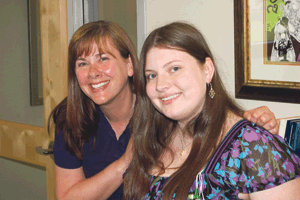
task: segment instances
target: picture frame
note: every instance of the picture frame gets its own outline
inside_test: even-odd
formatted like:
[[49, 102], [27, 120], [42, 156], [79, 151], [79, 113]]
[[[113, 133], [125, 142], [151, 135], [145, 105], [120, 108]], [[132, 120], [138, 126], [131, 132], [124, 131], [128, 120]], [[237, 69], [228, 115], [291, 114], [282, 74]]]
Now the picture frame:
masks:
[[285, 65], [296, 65], [300, 66], [300, 26], [299, 19], [300, 2], [297, 0], [292, 1], [288, 0], [263, 0], [263, 23], [264, 45], [263, 43], [264, 51], [264, 64]]
[[292, 103], [300, 103], [300, 66], [287, 64], [288, 65], [280, 65], [276, 63], [264, 63], [264, 26], [263, 5], [266, 0], [234, 0], [234, 33], [235, 55], [235, 98], [257, 100]]
[[37, 0], [27, 0], [28, 10], [28, 30], [29, 52], [29, 57], [30, 91], [30, 105], [33, 106], [42, 106], [43, 104], [43, 87], [42, 68], [41, 45], [40, 19], [39, 5], [39, 1]]

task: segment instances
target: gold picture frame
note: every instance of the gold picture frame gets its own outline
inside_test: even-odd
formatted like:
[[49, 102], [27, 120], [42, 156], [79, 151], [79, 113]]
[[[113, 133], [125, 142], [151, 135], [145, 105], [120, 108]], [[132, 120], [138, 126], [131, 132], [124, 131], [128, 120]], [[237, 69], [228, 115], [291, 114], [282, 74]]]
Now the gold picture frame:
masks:
[[[252, 73], [251, 65], [253, 60], [250, 53], [258, 53], [251, 51], [251, 34], [256, 34], [250, 31], [250, 10], [249, 8], [250, 0], [234, 0], [234, 32], [235, 54], [235, 94], [236, 98], [258, 100], [273, 101], [277, 102], [300, 103], [300, 81], [286, 80], [273, 80], [269, 78], [268, 79], [260, 78], [262, 79], [253, 78], [251, 73]], [[289, 74], [292, 75], [300, 75], [297, 70], [300, 70], [300, 66], [290, 66], [289, 70], [294, 70], [296, 74]], [[272, 76], [272, 72], [275, 76], [276, 71], [274, 70], [269, 70], [268, 75]], [[261, 60], [261, 66], [265, 65], [263, 59], [263, 49], [262, 51]], [[267, 67], [272, 67], [277, 68], [282, 66], [280, 65], [267, 65]], [[261, 76], [265, 76], [265, 73], [262, 73]], [[263, 23], [263, 19], [259, 23]], [[262, 41], [261, 43], [262, 49], [263, 47]], [[261, 1], [255, 1], [264, 3], [260, 0]], [[256, 30], [260, 32], [260, 29]], [[251, 3], [255, 2], [252, 0]], [[258, 6], [256, 5], [250, 5], [253, 6]]]

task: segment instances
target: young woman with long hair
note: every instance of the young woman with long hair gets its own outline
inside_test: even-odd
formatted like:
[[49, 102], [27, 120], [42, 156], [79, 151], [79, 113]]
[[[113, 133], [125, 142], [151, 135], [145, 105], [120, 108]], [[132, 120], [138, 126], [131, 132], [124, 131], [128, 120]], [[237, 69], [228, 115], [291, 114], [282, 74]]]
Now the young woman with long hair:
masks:
[[238, 199], [238, 193], [249, 193], [249, 199], [298, 199], [300, 194], [300, 160], [290, 147], [286, 145], [280, 136], [274, 136], [263, 128], [242, 118], [243, 109], [236, 104], [226, 91], [219, 76], [213, 56], [202, 34], [195, 28], [187, 23], [175, 22], [156, 29], [150, 33], [143, 46], [140, 59], [141, 67], [136, 73], [136, 105], [133, 119], [132, 132], [134, 139], [134, 153], [132, 161], [124, 176], [124, 199], [181, 199]]

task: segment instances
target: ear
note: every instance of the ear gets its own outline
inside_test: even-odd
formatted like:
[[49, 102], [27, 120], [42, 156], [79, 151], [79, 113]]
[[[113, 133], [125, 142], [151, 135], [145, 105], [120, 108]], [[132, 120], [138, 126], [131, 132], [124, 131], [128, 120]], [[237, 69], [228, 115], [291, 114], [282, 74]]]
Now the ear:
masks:
[[205, 62], [204, 64], [204, 68], [206, 76], [206, 83], [210, 83], [214, 74], [215, 70], [215, 67], [213, 62], [210, 57], [207, 57]]
[[128, 76], [131, 77], [132, 77], [134, 73], [133, 65], [130, 54], [127, 59], [127, 66]]

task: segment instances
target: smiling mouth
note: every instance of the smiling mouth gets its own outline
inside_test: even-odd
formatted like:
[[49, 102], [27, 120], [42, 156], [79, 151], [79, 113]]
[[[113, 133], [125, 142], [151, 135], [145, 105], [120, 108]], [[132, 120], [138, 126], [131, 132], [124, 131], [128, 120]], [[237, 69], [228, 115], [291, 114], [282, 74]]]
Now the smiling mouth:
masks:
[[179, 96], [179, 93], [165, 98], [162, 98], [162, 101], [165, 101], [170, 100]]
[[105, 85], [106, 85], [110, 82], [108, 81], [104, 82], [94, 85], [92, 85], [90, 86], [94, 89], [97, 89], [104, 86]]

